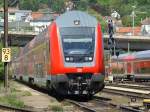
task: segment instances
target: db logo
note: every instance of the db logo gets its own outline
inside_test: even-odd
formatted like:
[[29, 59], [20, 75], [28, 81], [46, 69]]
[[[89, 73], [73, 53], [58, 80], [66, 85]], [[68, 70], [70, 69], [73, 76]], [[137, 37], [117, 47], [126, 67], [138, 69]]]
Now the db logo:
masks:
[[82, 68], [77, 68], [77, 72], [82, 72]]

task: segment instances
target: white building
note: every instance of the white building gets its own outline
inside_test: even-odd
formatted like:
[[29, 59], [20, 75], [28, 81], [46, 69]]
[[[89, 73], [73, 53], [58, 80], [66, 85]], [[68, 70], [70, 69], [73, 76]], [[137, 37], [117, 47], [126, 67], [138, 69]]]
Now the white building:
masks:
[[38, 18], [34, 20], [31, 20], [30, 22], [30, 26], [34, 27], [34, 31], [39, 33], [40, 32], [44, 30], [48, 25], [50, 25], [53, 20], [53, 16], [51, 15], [45, 15], [42, 17]]
[[[8, 11], [8, 22], [21, 21], [25, 21], [26, 19], [32, 12], [31, 10], [19, 10], [16, 8], [9, 8]], [[0, 22], [4, 22], [4, 18], [0, 18]], [[2, 9], [1, 11], [2, 15], [4, 13]]]
[[15, 12], [16, 17], [16, 21], [24, 21], [31, 15], [32, 11], [30, 10], [19, 10]]
[[147, 18], [140, 23], [142, 23], [141, 30], [142, 35], [146, 35], [150, 36], [150, 18]]

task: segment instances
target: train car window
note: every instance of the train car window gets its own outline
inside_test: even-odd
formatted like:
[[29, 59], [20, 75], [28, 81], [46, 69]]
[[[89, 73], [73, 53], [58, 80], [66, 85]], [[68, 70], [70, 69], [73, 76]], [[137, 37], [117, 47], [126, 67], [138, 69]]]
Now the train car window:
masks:
[[64, 53], [67, 54], [90, 54], [94, 52], [95, 34], [95, 28], [89, 27], [77, 27], [73, 28], [62, 28], [60, 29], [60, 33], [62, 40]]
[[41, 64], [37, 64], [35, 65], [36, 73], [37, 77], [40, 77], [40, 79], [43, 75], [43, 64], [39, 63]]
[[150, 69], [148, 67], [146, 68], [141, 68], [141, 71], [139, 71], [143, 74], [144, 74], [148, 73], [146, 74], [150, 73]]
[[94, 35], [95, 33], [95, 28], [93, 27], [72, 27], [74, 28], [68, 27], [63, 27], [65, 28], [61, 28], [60, 31], [61, 35], [92, 35], [90, 34]]

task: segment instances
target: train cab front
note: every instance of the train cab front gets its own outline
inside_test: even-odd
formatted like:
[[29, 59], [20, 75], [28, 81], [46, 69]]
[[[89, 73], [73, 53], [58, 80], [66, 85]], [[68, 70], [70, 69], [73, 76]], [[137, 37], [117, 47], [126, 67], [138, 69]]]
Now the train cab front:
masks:
[[[74, 28], [61, 28], [60, 31], [62, 45], [63, 51], [64, 66], [67, 68], [73, 68], [77, 70], [75, 71], [70, 71], [66, 73], [66, 75], [69, 80], [68, 79], [68, 84], [69, 92], [73, 93], [74, 94], [90, 94], [87, 92], [91, 91], [92, 94], [93, 90], [92, 89], [99, 91], [99, 89], [98, 85], [97, 85], [94, 77], [97, 77], [94, 75], [94, 69], [93, 71], [95, 64], [95, 49], [96, 45], [95, 36], [95, 28], [93, 27], [76, 27]], [[98, 76], [97, 79], [100, 79]]]
[[[61, 20], [56, 20], [57, 28], [58, 47], [55, 47], [55, 51], [52, 49], [57, 55], [51, 55], [51, 58], [54, 57], [51, 60], [52, 70], [51, 69], [52, 73], [56, 75], [52, 75], [52, 81], [57, 91], [62, 94], [94, 94], [104, 88], [104, 69], [103, 54], [102, 37], [101, 30], [100, 26], [96, 20], [96, 19], [82, 12], [78, 11], [73, 11], [71, 12], [66, 14], [61, 17]], [[71, 17], [70, 18], [67, 22], [67, 17]], [[51, 44], [54, 45], [54, 43]]]

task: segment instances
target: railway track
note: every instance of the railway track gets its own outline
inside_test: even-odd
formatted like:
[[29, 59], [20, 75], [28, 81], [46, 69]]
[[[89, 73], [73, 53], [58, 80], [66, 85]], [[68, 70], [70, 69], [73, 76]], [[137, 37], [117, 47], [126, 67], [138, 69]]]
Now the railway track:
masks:
[[108, 86], [120, 87], [127, 88], [135, 89], [142, 90], [149, 90], [150, 92], [150, 85], [143, 85], [137, 84], [131, 83], [133, 84], [123, 83], [115, 83], [113, 84], [108, 84]]
[[119, 87], [109, 86], [105, 86], [105, 89], [104, 87], [103, 92], [112, 93], [113, 94], [117, 94], [130, 97], [134, 97], [143, 99], [146, 98], [150, 98], [150, 91], [146, 90], [133, 89], [129, 88]]
[[[120, 110], [126, 110], [128, 112], [142, 112], [137, 110], [130, 108], [132, 107], [123, 106], [122, 104], [122, 106], [108, 102], [112, 100], [111, 99], [106, 97], [103, 97], [95, 96], [94, 95], [93, 100], [84, 102], [73, 100], [71, 98], [66, 100], [68, 102], [72, 104], [77, 106], [78, 107], [82, 109], [80, 110], [83, 110], [87, 112], [112, 112], [113, 109], [114, 111], [115, 112], [120, 112]], [[36, 87], [31, 86], [33, 87], [32, 88], [37, 90], [43, 93], [47, 94], [47, 92], [45, 91], [43, 91], [43, 89]], [[29, 85], [27, 86], [29, 86], [32, 87]]]
[[144, 111], [137, 109], [135, 109], [131, 107], [124, 105], [119, 105], [111, 102], [101, 101], [100, 99], [96, 99], [94, 100], [98, 102], [96, 103], [102, 103], [106, 105], [108, 105], [123, 111], [124, 110], [126, 112], [144, 112]]
[[[134, 109], [131, 107], [124, 105], [120, 104], [122, 105], [115, 104], [110, 102], [111, 100], [110, 98], [95, 96], [94, 95], [93, 100], [84, 102], [74, 100], [70, 99], [66, 99], [65, 101], [66, 101], [74, 105], [75, 105], [83, 110], [87, 112], [113, 112], [112, 110], [114, 110], [114, 112], [120, 112], [120, 111], [124, 110], [126, 112], [143, 112], [140, 110]], [[43, 89], [36, 87], [31, 86], [27, 84], [29, 86], [32, 88], [37, 90], [43, 93], [47, 94], [47, 91], [43, 91]], [[28, 110], [27, 112], [34, 112], [36, 111], [32, 111]]]
[[122, 111], [127, 112], [144, 112], [144, 111], [132, 108], [133, 107], [127, 107], [129, 106], [115, 104], [103, 99], [102, 97], [102, 99], [98, 97], [93, 97], [95, 98], [91, 101], [87, 102], [81, 102], [73, 100], [67, 99], [66, 101], [75, 105], [79, 107], [86, 112], [118, 112]]
[[13, 112], [11, 111], [16, 112], [37, 112], [32, 109], [20, 108], [19, 108], [11, 106], [0, 104], [0, 111], [3, 111], [1, 110], [6, 111], [10, 111]]

